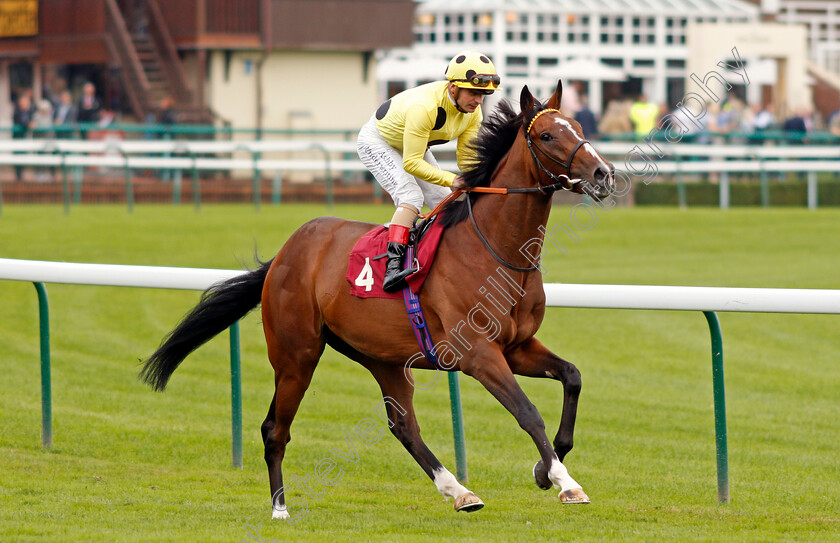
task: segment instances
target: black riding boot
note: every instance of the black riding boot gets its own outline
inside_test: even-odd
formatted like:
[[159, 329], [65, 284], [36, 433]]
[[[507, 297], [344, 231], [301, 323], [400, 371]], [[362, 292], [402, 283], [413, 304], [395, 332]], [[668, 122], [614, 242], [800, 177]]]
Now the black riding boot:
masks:
[[404, 270], [402, 268], [403, 262], [407, 249], [407, 245], [389, 240], [387, 248], [387, 258], [386, 269], [383, 284], [383, 290], [389, 293], [396, 292], [406, 287], [405, 278], [418, 270], [414, 267]]

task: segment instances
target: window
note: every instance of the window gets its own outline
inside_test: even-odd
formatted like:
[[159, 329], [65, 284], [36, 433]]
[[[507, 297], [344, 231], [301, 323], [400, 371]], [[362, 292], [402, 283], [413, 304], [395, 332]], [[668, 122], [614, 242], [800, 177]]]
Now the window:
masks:
[[601, 26], [600, 43], [605, 44], [624, 44], [624, 17], [620, 16], [615, 16], [611, 17], [605, 16], [601, 16], [600, 19]]
[[465, 15], [443, 15], [443, 41], [447, 43], [457, 42], [458, 43], [464, 43], [466, 34]]
[[686, 28], [687, 22], [687, 18], [678, 18], [668, 17], [665, 21], [666, 33], [665, 38], [667, 44], [685, 44]]
[[431, 43], [436, 41], [435, 30], [435, 16], [431, 14], [426, 13], [418, 15], [415, 21], [414, 30], [415, 40], [419, 43]]
[[632, 33], [631, 40], [633, 44], [655, 44], [656, 26], [656, 19], [652, 17], [645, 18], [637, 17], [632, 18]]
[[506, 40], [510, 42], [518, 41], [525, 42], [530, 39], [528, 28], [529, 15], [525, 13], [518, 14], [513, 12], [506, 13], [505, 19], [507, 28], [506, 35]]
[[555, 15], [551, 16], [545, 15], [536, 15], [536, 41], [541, 43], [550, 42], [555, 43], [559, 41], [559, 17]]
[[523, 56], [510, 56], [506, 57], [507, 71], [508, 75], [519, 76], [523, 76], [527, 75], [528, 67], [528, 58]]
[[[590, 39], [589, 28], [589, 16], [577, 16], [572, 14], [566, 15], [566, 38], [568, 43], [589, 43]], [[559, 16], [558, 19], [558, 25], [559, 23]]]

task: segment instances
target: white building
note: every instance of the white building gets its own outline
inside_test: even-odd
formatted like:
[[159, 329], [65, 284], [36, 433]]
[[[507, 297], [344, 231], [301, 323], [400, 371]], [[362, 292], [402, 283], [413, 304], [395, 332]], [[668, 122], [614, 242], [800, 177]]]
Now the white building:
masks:
[[824, 69], [834, 74], [840, 74], [840, 4], [837, 0], [777, 1], [770, 2], [764, 0], [762, 6], [764, 10], [775, 14], [776, 22], [791, 24], [800, 24], [806, 26], [807, 31], [809, 52], [811, 59]]
[[[525, 83], [540, 97], [547, 98], [560, 75], [566, 84], [577, 80], [589, 95], [592, 109], [599, 113], [609, 99], [643, 93], [653, 102], [674, 104], [684, 96], [687, 58], [686, 29], [689, 22], [722, 23], [742, 23], [759, 22], [759, 6], [739, 0], [513, 0], [420, 0], [416, 10], [413, 48], [392, 50], [386, 59], [392, 63], [390, 72], [380, 77], [383, 94], [392, 94], [403, 87], [442, 77], [446, 61], [459, 50], [473, 48], [490, 55], [502, 77], [505, 96], [512, 97]], [[412, 71], [413, 59], [440, 59], [439, 74], [427, 69]], [[404, 59], [405, 77], [397, 78], [400, 59]]]

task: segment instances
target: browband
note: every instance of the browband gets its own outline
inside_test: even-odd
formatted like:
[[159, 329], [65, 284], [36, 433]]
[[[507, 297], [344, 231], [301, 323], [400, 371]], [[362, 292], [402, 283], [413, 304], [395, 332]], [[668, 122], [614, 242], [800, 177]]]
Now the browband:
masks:
[[533, 118], [529, 124], [527, 129], [526, 134], [529, 134], [533, 125], [538, 118], [542, 115], [549, 112], [554, 112], [561, 113], [560, 110], [554, 109], [544, 109], [537, 113]]

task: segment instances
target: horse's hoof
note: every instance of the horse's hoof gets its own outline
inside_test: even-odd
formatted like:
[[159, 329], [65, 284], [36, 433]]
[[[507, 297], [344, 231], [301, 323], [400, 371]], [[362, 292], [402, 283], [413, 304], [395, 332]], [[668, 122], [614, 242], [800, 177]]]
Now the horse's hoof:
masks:
[[548, 477], [548, 473], [541, 459], [535, 465], [533, 469], [533, 473], [537, 486], [542, 489], [545, 490], [551, 489], [553, 485]]
[[580, 488], [573, 488], [560, 492], [559, 496], [558, 496], [563, 504], [589, 504], [591, 501], [587, 494]]
[[454, 502], [454, 510], [461, 512], [471, 512], [476, 511], [484, 507], [484, 503], [474, 494], [471, 491], [456, 498]]

